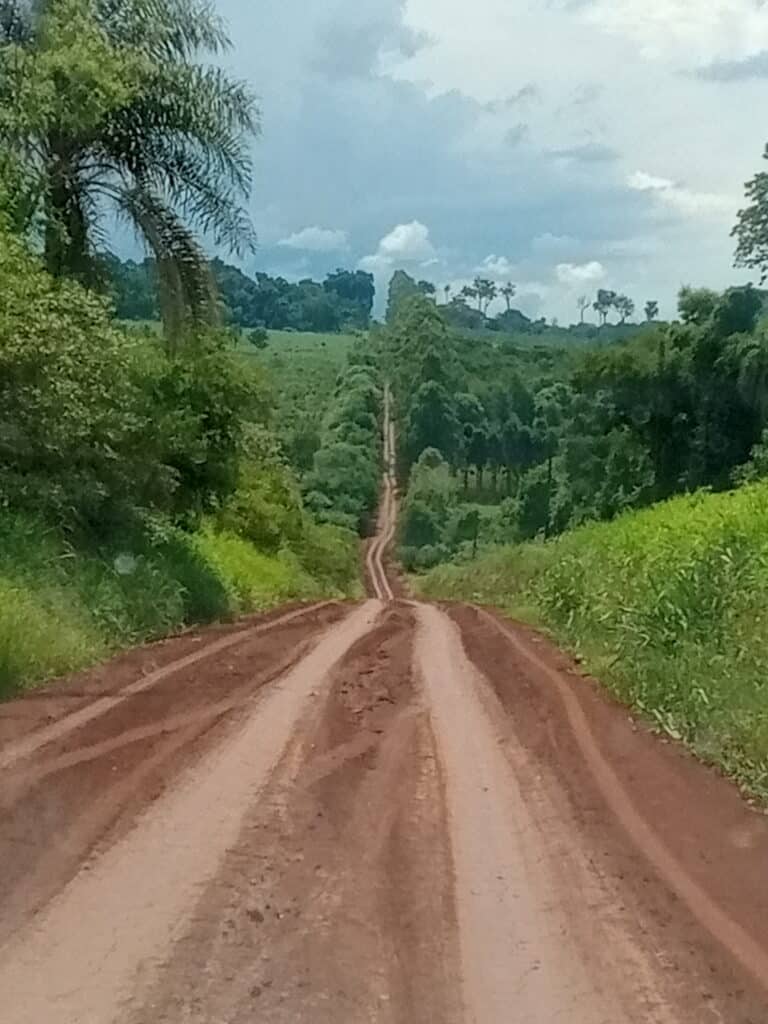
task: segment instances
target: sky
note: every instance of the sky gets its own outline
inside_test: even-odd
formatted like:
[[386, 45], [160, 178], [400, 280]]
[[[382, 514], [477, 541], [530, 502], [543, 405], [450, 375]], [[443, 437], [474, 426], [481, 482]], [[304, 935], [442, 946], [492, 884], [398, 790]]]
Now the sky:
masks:
[[577, 298], [605, 286], [629, 294], [641, 308], [649, 298], [660, 302], [663, 316], [675, 314], [677, 290], [685, 283], [721, 289], [750, 279], [750, 274], [732, 269], [734, 244], [730, 234], [744, 195], [744, 182], [760, 170], [768, 132], [768, 0], [472, 0], [272, 0], [217, 0], [235, 43], [226, 63], [258, 94], [263, 130], [254, 147], [255, 181], [250, 206], [260, 248], [241, 265], [294, 279], [323, 276], [340, 265], [374, 272], [381, 297], [395, 268], [458, 289], [478, 274], [518, 285], [516, 305], [529, 315], [568, 323], [577, 319]]

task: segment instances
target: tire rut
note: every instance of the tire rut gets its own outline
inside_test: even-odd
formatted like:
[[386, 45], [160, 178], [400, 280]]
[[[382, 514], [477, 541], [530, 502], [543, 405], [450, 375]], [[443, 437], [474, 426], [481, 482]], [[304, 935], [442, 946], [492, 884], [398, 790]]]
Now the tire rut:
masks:
[[450, 855], [446, 842], [443, 795], [432, 736], [421, 693], [412, 676], [413, 612], [394, 605], [377, 629], [355, 644], [336, 671], [326, 698], [310, 707], [266, 794], [253, 809], [220, 874], [201, 897], [192, 926], [179, 944], [162, 982], [130, 1020], [135, 1024], [145, 1020], [250, 1024], [255, 1017], [272, 1022], [331, 1022], [373, 1020], [384, 1022], [460, 1021]]

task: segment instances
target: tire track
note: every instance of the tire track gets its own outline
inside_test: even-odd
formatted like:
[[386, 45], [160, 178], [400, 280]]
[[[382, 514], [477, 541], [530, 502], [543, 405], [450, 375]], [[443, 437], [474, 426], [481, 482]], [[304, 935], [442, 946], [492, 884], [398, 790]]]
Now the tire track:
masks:
[[369, 601], [327, 633], [314, 650], [267, 694], [236, 736], [207, 756], [197, 771], [148, 811], [139, 827], [78, 876], [54, 903], [3, 949], [0, 978], [4, 1001], [3, 1024], [38, 1024], [42, 1021], [111, 1021], [133, 1001], [137, 988], [149, 981], [188, 922], [202, 883], [215, 875], [227, 850], [235, 843], [246, 809], [259, 793], [282, 754], [313, 690], [327, 686], [330, 670], [352, 644], [371, 630], [382, 606]]
[[29, 757], [49, 743], [56, 741], [116, 707], [131, 697], [149, 690], [166, 679], [196, 664], [246, 642], [252, 638], [326, 607], [333, 602], [323, 602], [294, 611], [263, 624], [238, 631], [210, 643], [203, 648], [170, 663], [123, 687], [118, 693], [98, 698], [85, 706], [69, 713], [53, 723], [36, 730], [17, 741], [6, 744], [0, 753], [0, 772], [6, 771], [17, 763]]

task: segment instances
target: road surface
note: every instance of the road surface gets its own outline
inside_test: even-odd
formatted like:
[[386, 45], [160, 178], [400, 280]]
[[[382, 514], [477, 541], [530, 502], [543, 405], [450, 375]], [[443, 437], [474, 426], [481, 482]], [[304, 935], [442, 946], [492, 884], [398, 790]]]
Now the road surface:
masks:
[[764, 1024], [768, 1016], [768, 825], [729, 785], [678, 749], [647, 733], [540, 636], [477, 608], [428, 606], [403, 600], [386, 560], [397, 516], [393, 433], [386, 428], [384, 493], [378, 531], [365, 556], [371, 599], [354, 605], [329, 602], [195, 633], [127, 653], [102, 667], [0, 706], [0, 1021], [4, 1024], [241, 1024], [264, 1022], [427, 1024]]

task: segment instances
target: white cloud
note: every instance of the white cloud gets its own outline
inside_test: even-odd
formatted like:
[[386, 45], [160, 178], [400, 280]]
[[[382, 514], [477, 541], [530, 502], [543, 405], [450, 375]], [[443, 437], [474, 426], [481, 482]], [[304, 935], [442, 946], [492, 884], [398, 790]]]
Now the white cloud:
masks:
[[683, 216], [690, 217], [729, 217], [734, 219], [739, 205], [739, 197], [713, 193], [696, 191], [665, 178], [657, 177], [638, 170], [627, 177], [627, 184], [630, 189], [641, 192], [651, 193], [663, 204]]
[[422, 268], [437, 266], [439, 262], [438, 256], [430, 237], [429, 229], [419, 221], [397, 225], [379, 241], [376, 252], [365, 257], [359, 261], [359, 268], [373, 273], [380, 279], [399, 266], [417, 264]]
[[342, 230], [325, 229], [317, 226], [312, 226], [295, 233], [279, 241], [278, 245], [292, 249], [304, 251], [321, 253], [338, 251], [348, 248], [348, 234]]
[[640, 45], [645, 56], [673, 59], [688, 64], [728, 57], [747, 57], [768, 46], [768, 7], [753, 0], [626, 0], [594, 0], [583, 9], [582, 16], [588, 23], [612, 33], [622, 35]]
[[484, 274], [494, 280], [508, 280], [515, 276], [515, 267], [506, 257], [494, 255], [493, 254], [486, 257], [483, 261], [477, 268], [478, 274]]
[[607, 275], [605, 267], [598, 261], [591, 261], [583, 264], [561, 263], [556, 268], [556, 275], [559, 282], [570, 287], [579, 287], [587, 285], [595, 285], [604, 280]]
[[637, 191], [664, 191], [674, 188], [674, 182], [664, 178], [654, 176], [642, 171], [636, 171], [628, 176], [627, 183], [630, 188]]
[[430, 239], [429, 229], [419, 221], [413, 221], [406, 224], [401, 224], [397, 226], [379, 242], [378, 254], [384, 258], [393, 261], [397, 260], [410, 261], [424, 261], [432, 258], [435, 253], [434, 247]]

